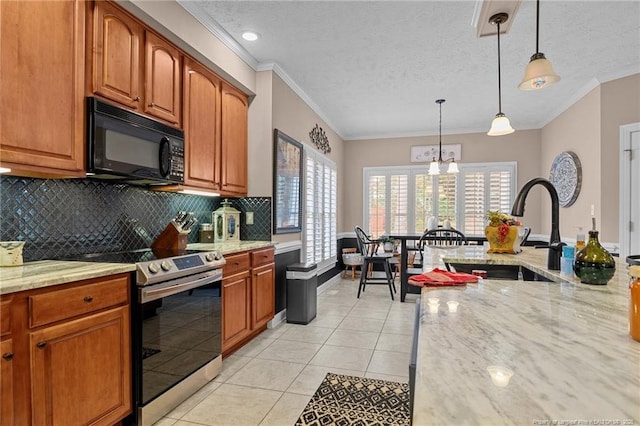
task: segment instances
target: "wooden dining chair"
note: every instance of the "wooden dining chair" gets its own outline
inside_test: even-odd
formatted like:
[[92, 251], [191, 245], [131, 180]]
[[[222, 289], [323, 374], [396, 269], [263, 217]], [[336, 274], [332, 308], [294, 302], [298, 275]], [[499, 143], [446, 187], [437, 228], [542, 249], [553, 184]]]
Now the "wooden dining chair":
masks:
[[[360, 252], [363, 254], [363, 264], [361, 270], [360, 280], [357, 297], [360, 297], [361, 292], [364, 292], [367, 284], [383, 284], [388, 286], [392, 300], [394, 299], [394, 292], [396, 292], [389, 260], [393, 255], [390, 253], [378, 253], [378, 249], [381, 244], [380, 240], [370, 238], [360, 227], [356, 226], [354, 229], [356, 234], [356, 238]], [[382, 266], [385, 275], [384, 278], [375, 277], [373, 273], [371, 275], [368, 273], [370, 264], [372, 268], [376, 264]]]
[[[416, 248], [419, 254], [420, 260], [422, 264], [420, 268], [407, 267], [407, 275], [418, 275], [422, 273], [425, 259], [424, 256], [424, 251], [425, 247], [441, 249], [453, 248], [459, 246], [466, 245], [467, 241], [466, 237], [462, 232], [452, 228], [447, 229], [443, 228], [438, 228], [425, 231], [416, 244]], [[448, 265], [445, 266], [449, 269]]]

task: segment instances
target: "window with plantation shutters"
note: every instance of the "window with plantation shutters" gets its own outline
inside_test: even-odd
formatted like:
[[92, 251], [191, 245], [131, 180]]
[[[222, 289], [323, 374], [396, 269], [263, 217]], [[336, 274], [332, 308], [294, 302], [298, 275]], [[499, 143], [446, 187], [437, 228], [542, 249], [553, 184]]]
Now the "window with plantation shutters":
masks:
[[322, 155], [305, 148], [304, 150], [305, 160], [304, 204], [303, 259], [307, 262], [317, 264], [319, 269], [326, 265], [335, 263], [337, 256], [336, 242], [337, 238], [337, 171], [335, 163]]
[[435, 176], [428, 175], [428, 166], [364, 168], [364, 202], [365, 210], [363, 223], [365, 231], [375, 237], [385, 234], [420, 233], [426, 229], [430, 217], [435, 217], [440, 225], [449, 219], [451, 226], [470, 236], [480, 236], [484, 234], [485, 215], [488, 210], [500, 210], [508, 213], [515, 195], [516, 163], [459, 164], [460, 174], [443, 174]]
[[464, 194], [461, 201], [462, 216], [464, 219], [463, 224], [459, 229], [467, 235], [484, 235], [485, 217], [488, 210], [509, 213], [515, 196], [515, 163], [494, 164], [469, 166], [461, 170], [461, 178], [465, 185], [461, 189]]

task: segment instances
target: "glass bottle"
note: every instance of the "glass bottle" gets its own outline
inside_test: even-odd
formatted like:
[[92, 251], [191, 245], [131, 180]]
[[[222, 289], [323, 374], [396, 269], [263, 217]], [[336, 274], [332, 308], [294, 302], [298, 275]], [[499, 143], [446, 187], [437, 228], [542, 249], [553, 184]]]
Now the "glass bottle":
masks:
[[629, 333], [632, 338], [640, 342], [640, 255], [636, 256], [631, 256], [627, 257], [627, 262], [629, 265], [630, 285], [629, 283], [630, 291], [629, 314]]
[[598, 238], [598, 231], [594, 230], [589, 230], [589, 238], [585, 247], [576, 254], [574, 265], [574, 271], [579, 278], [581, 283], [590, 284], [605, 285], [612, 278], [615, 273], [615, 262], [612, 255], [600, 245]]

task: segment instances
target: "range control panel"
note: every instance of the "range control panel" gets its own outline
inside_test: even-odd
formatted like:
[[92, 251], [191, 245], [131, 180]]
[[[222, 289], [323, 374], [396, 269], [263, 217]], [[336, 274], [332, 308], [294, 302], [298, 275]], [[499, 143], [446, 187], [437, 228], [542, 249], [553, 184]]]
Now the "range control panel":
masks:
[[209, 270], [221, 268], [226, 262], [221, 253], [216, 251], [201, 252], [137, 263], [137, 286], [143, 286], [153, 284]]

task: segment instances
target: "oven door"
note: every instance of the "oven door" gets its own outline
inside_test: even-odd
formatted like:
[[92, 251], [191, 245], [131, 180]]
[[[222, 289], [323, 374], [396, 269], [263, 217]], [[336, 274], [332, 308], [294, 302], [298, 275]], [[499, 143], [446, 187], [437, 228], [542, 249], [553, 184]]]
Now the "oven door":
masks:
[[[138, 407], [144, 406], [157, 399], [173, 388], [184, 388], [184, 384], [177, 385], [221, 355], [221, 323], [222, 319], [221, 286], [222, 270], [217, 269], [153, 285], [138, 288], [134, 329], [137, 328], [138, 336], [134, 342], [134, 356], [137, 366], [134, 379], [137, 383], [136, 395]], [[218, 372], [216, 371], [208, 380], [212, 379]]]

